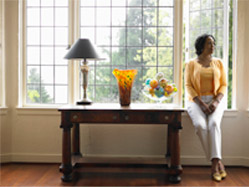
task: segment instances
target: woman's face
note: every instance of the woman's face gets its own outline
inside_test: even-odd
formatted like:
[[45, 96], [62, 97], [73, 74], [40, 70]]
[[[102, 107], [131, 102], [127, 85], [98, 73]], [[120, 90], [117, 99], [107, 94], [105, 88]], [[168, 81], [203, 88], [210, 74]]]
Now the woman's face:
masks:
[[212, 37], [208, 36], [210, 37], [207, 37], [205, 42], [204, 47], [203, 53], [207, 54], [211, 54], [209, 55], [213, 54], [215, 47], [215, 42]]

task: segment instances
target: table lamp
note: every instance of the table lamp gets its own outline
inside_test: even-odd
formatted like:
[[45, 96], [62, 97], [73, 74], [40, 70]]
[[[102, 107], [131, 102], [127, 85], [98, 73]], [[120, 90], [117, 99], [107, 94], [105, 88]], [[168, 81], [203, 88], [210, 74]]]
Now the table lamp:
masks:
[[76, 60], [83, 59], [83, 60], [80, 67], [83, 77], [83, 92], [84, 90], [83, 96], [83, 100], [77, 102], [78, 105], [88, 105], [92, 103], [92, 102], [87, 96], [87, 92], [88, 76], [89, 66], [86, 64], [88, 63], [87, 60], [100, 60], [100, 59], [94, 48], [89, 39], [81, 39], [81, 38], [77, 40], [70, 49], [64, 58], [73, 60], [72, 59]]

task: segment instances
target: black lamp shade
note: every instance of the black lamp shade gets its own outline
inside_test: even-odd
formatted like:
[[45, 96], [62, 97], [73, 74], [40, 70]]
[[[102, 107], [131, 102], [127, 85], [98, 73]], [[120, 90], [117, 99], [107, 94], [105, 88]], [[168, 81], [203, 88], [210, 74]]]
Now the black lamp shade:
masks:
[[99, 59], [99, 57], [94, 48], [89, 39], [78, 39], [73, 45], [68, 52], [64, 58], [67, 59]]

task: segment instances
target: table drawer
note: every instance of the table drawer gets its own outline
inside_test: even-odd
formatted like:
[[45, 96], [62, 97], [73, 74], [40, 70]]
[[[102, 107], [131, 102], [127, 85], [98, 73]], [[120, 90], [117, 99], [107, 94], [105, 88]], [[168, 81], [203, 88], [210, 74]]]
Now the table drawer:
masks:
[[74, 111], [76, 112], [71, 112], [70, 117], [70, 121], [74, 123], [119, 123], [140, 124], [164, 124], [171, 123], [173, 122], [175, 118], [175, 114], [174, 113], [166, 112], [157, 112], [159, 113], [153, 112], [146, 112], [122, 111], [124, 112], [116, 111], [86, 111], [82, 112]]
[[144, 124], [165, 124], [170, 123], [175, 119], [175, 115], [172, 113], [167, 113], [143, 112], [123, 112], [120, 116], [120, 121], [124, 123]]
[[76, 112], [71, 112], [70, 117], [71, 122], [76, 123], [116, 123], [120, 121], [120, 115], [118, 111], [88, 111], [80, 112], [74, 111]]

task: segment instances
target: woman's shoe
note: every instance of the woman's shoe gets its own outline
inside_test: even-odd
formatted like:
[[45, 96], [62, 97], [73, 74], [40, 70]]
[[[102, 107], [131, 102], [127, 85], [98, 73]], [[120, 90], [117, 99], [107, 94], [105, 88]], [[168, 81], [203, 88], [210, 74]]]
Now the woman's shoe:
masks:
[[221, 174], [218, 172], [216, 172], [212, 174], [212, 179], [217, 182], [220, 182], [222, 179]]
[[225, 170], [221, 170], [220, 173], [221, 178], [224, 179], [226, 178], [227, 174]]

